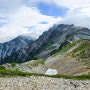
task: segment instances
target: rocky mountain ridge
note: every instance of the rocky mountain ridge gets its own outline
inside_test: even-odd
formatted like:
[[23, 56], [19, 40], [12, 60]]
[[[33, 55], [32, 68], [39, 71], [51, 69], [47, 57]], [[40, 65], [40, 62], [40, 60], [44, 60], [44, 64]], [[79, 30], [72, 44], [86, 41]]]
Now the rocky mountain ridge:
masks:
[[38, 39], [27, 48], [28, 47], [18, 50], [20, 51], [18, 51], [14, 53], [9, 57], [4, 58], [3, 61], [6, 61], [7, 59], [12, 61], [15, 62], [23, 62], [28, 61], [34, 59], [46, 58], [47, 57], [55, 51], [58, 51], [56, 50], [60, 49], [65, 46], [69, 43], [73, 43], [72, 42], [77, 40], [81, 38], [86, 39], [90, 39], [90, 29], [83, 27], [71, 25], [65, 24], [57, 24], [53, 25], [50, 29], [49, 27], [49, 30], [44, 32], [39, 38], [40, 39]]
[[[0, 43], [0, 60], [6, 57], [11, 55], [13, 53], [21, 49], [21, 48], [28, 47], [28, 44], [32, 43], [34, 41], [33, 38], [26, 36], [22, 35], [24, 36], [19, 36], [12, 40], [4, 43]], [[0, 61], [1, 64], [3, 62], [1, 61]]]

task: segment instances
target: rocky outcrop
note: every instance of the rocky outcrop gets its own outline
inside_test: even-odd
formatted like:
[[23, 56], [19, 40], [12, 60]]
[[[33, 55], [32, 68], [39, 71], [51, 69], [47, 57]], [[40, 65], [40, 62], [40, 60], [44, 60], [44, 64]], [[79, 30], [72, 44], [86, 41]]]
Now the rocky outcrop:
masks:
[[[0, 64], [8, 62], [3, 60], [1, 59], [8, 57], [6, 56], [10, 56], [15, 52], [21, 49], [22, 48], [28, 47], [28, 44], [31, 44], [34, 40], [34, 39], [28, 36], [27, 36], [21, 35], [23, 36], [19, 36], [12, 40], [7, 42], [3, 43], [0, 44]], [[11, 61], [8, 60], [9, 63]], [[23, 52], [24, 54], [24, 51]]]

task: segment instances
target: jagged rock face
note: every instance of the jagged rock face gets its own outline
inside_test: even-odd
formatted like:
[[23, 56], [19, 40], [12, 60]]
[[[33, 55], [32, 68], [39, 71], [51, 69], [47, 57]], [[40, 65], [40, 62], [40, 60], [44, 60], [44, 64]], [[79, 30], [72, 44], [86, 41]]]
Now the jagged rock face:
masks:
[[0, 59], [2, 59], [6, 57], [11, 55], [13, 53], [21, 49], [22, 48], [27, 47], [29, 43], [32, 43], [33, 41], [34, 40], [29, 37], [23, 36], [19, 36], [14, 39], [8, 42], [2, 43], [0, 45]]
[[[49, 30], [44, 32], [39, 38], [40, 39], [38, 39], [28, 47], [21, 49], [17, 52], [12, 54], [13, 55], [2, 60], [8, 62], [23, 62], [33, 59], [45, 58], [49, 55], [54, 51], [61, 48], [67, 44], [68, 43], [70, 43], [80, 38], [86, 39], [90, 39], [90, 30], [87, 28], [77, 26], [64, 24], [59, 24], [57, 25], [53, 25]], [[7, 61], [10, 60], [12, 61]]]

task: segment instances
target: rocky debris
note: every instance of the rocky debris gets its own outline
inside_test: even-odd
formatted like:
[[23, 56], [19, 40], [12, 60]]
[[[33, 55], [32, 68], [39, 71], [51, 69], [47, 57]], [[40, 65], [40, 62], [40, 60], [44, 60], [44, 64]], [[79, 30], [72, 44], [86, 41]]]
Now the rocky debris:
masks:
[[56, 69], [51, 69], [49, 68], [46, 72], [45, 74], [48, 75], [56, 75], [58, 73]]
[[0, 77], [0, 90], [90, 90], [90, 80], [75, 80], [69, 79], [57, 78], [43, 77], [38, 77], [33, 76], [29, 77], [16, 77], [6, 78]]

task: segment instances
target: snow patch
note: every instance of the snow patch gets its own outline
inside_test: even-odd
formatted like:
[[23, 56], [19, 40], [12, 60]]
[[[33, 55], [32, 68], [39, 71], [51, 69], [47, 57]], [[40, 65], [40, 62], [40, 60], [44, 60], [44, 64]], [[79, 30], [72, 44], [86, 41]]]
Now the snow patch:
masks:
[[47, 75], [56, 75], [58, 73], [56, 69], [50, 69], [50, 68], [44, 73]]

